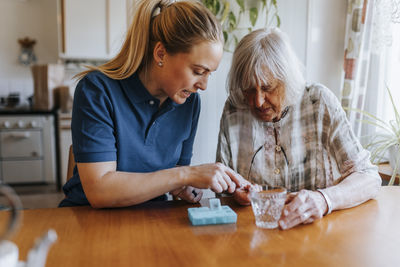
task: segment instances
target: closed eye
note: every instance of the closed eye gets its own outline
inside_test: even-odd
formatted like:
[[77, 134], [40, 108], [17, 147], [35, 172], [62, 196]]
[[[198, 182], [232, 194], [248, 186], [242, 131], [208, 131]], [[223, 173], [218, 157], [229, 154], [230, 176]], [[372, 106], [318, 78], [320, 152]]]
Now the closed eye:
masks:
[[208, 71], [197, 71], [195, 70], [193, 71], [194, 75], [201, 76], [211, 76], [212, 73]]
[[269, 85], [265, 86], [263, 86], [262, 85], [261, 90], [265, 92], [270, 92], [274, 90], [274, 88], [273, 88]]

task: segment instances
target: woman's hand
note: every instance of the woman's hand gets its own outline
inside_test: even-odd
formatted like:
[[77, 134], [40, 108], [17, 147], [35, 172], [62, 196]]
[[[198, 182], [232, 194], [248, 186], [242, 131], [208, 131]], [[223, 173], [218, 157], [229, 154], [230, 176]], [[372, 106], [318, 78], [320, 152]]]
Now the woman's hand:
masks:
[[292, 193], [288, 195], [279, 223], [280, 228], [284, 230], [288, 229], [300, 224], [306, 224], [311, 223], [315, 220], [322, 218], [327, 210], [327, 204], [323, 196], [320, 192], [316, 191], [306, 190], [302, 190], [297, 193]]
[[241, 205], [249, 205], [251, 204], [250, 197], [250, 192], [253, 191], [261, 191], [262, 189], [260, 185], [254, 184], [255, 185], [250, 184], [246, 184], [244, 187], [238, 188], [235, 191], [233, 195], [236, 202]]
[[186, 201], [190, 203], [196, 203], [200, 201], [203, 195], [203, 191], [200, 189], [195, 188], [190, 186], [185, 186], [181, 188], [178, 188], [170, 192], [174, 197], [178, 197], [181, 199]]
[[226, 191], [230, 193], [233, 193], [237, 187], [240, 188], [250, 183], [246, 180], [239, 174], [234, 171], [230, 168], [220, 163], [214, 163], [212, 164], [207, 164], [196, 166], [189, 167], [190, 169], [190, 173], [188, 177], [189, 181], [187, 183], [196, 188], [201, 188], [208, 189], [208, 188], [217, 193], [222, 193], [220, 192]]

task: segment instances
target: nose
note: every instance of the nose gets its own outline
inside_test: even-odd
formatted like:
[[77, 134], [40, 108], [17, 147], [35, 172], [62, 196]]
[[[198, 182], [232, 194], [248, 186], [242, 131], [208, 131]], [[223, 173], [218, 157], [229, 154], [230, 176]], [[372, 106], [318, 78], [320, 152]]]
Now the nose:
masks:
[[203, 91], [206, 90], [208, 83], [208, 78], [209, 76], [208, 75], [206, 76], [201, 77], [195, 85], [197, 87], [195, 88]]
[[265, 102], [265, 95], [263, 91], [258, 88], [256, 89], [255, 100], [254, 98], [255, 105], [257, 108], [261, 108]]

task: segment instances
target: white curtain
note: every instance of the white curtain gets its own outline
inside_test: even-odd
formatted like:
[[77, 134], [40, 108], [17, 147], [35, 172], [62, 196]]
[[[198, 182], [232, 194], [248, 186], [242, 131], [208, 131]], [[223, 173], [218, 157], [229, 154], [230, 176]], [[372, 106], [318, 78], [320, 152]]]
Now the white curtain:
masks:
[[[348, 0], [347, 16], [345, 42], [344, 61], [343, 80], [341, 92], [341, 103], [344, 108], [355, 108], [362, 109], [364, 108], [370, 59], [373, 10], [374, 0]], [[359, 121], [359, 114], [354, 112], [348, 112], [349, 119], [357, 136], [360, 136], [361, 132], [361, 124]]]
[[[392, 54], [393, 34], [392, 27], [393, 23], [400, 19], [400, 0], [348, 0], [347, 18], [345, 42], [343, 80], [341, 94], [341, 102], [343, 107], [353, 108], [364, 110], [380, 117], [385, 113], [383, 107], [389, 104], [385, 87], [388, 83], [388, 61]], [[347, 112], [355, 133], [360, 138], [376, 131], [373, 126], [361, 123], [361, 115], [356, 112]], [[369, 141], [361, 139], [364, 144]]]

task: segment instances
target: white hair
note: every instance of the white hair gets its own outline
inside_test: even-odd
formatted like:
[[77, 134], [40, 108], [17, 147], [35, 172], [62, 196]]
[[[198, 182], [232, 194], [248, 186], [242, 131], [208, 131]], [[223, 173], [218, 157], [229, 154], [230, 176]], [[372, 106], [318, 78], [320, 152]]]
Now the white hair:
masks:
[[303, 74], [303, 66], [299, 60], [291, 47], [287, 35], [277, 28], [271, 28], [256, 30], [246, 35], [238, 44], [233, 55], [232, 65], [228, 77], [228, 98], [232, 105], [238, 108], [249, 108], [244, 98], [243, 91], [249, 88], [263, 84], [268, 85], [268, 79], [274, 78], [281, 81], [285, 89], [285, 97], [283, 105], [288, 106], [294, 104], [301, 96], [305, 87], [305, 82]]

